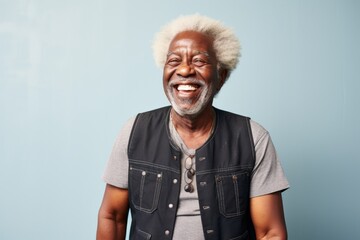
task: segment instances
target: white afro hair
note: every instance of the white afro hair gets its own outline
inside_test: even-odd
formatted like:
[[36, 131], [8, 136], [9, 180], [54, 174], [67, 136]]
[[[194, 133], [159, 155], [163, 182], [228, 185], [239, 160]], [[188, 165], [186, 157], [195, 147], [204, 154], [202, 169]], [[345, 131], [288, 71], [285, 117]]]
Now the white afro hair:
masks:
[[203, 33], [213, 38], [214, 44], [214, 49], [221, 68], [228, 70], [229, 73], [236, 68], [240, 55], [240, 44], [238, 39], [231, 28], [226, 27], [220, 22], [211, 18], [197, 14], [186, 16], [181, 16], [168, 24], [159, 32], [156, 34], [153, 46], [153, 51], [156, 64], [160, 67], [164, 66], [168, 52], [168, 48], [172, 40], [178, 33], [186, 31], [194, 31]]

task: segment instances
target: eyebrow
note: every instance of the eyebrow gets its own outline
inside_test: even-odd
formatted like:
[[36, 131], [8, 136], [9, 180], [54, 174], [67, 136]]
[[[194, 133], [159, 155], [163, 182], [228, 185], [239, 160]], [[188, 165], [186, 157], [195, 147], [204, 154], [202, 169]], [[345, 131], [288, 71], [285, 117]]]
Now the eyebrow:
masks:
[[172, 54], [176, 54], [174, 52], [170, 51], [169, 51], [167, 55], [167, 57]]
[[208, 57], [209, 57], [209, 53], [206, 51], [202, 51], [196, 50], [196, 52], [195, 50], [196, 54], [203, 54]]
[[[194, 51], [196, 55], [199, 54], [203, 54], [208, 57], [209, 57], [209, 53], [206, 51], [202, 51], [196, 50]], [[171, 51], [170, 50], [167, 54], [167, 57], [171, 55], [172, 54], [177, 54], [175, 52]]]

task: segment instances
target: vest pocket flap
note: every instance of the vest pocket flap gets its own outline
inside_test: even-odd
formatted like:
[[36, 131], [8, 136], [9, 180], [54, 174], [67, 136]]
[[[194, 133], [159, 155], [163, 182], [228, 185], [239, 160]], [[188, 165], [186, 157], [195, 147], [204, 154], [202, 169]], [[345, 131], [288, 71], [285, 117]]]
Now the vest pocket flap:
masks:
[[135, 234], [133, 239], [136, 240], [150, 240], [151, 238], [151, 234], [148, 233], [139, 229], [140, 228], [136, 228], [136, 234]]
[[235, 217], [244, 214], [247, 209], [249, 198], [249, 185], [250, 181], [248, 172], [242, 171], [239, 172], [219, 174], [215, 176], [215, 180], [218, 200], [219, 208], [220, 213], [225, 217]]
[[131, 201], [135, 208], [141, 211], [148, 213], [152, 213], [157, 209], [161, 187], [162, 177], [162, 173], [160, 172], [151, 171], [144, 169], [137, 168], [130, 166], [129, 173], [129, 184], [130, 188], [129, 188], [131, 196]]

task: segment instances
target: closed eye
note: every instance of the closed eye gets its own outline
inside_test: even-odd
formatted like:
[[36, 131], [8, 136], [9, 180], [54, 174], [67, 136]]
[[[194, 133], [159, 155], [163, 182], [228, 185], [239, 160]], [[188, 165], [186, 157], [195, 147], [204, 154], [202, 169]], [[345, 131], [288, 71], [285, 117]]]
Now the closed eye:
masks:
[[205, 59], [199, 58], [194, 58], [192, 62], [194, 65], [200, 67], [207, 64], [208, 63]]
[[168, 65], [172, 66], [176, 66], [180, 64], [181, 63], [181, 59], [177, 58], [169, 58], [166, 63]]

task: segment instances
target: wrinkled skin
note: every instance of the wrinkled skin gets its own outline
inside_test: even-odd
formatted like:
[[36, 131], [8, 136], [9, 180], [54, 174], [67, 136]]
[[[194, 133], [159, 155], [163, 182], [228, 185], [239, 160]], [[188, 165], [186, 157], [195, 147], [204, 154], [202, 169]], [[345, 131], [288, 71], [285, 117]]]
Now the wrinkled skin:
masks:
[[164, 66], [163, 83], [164, 90], [176, 113], [182, 116], [192, 118], [197, 117], [206, 110], [211, 110], [213, 98], [220, 89], [225, 79], [221, 75], [213, 46], [213, 42], [211, 38], [201, 33], [191, 31], [187, 31], [177, 34], [170, 44], [167, 58]]

